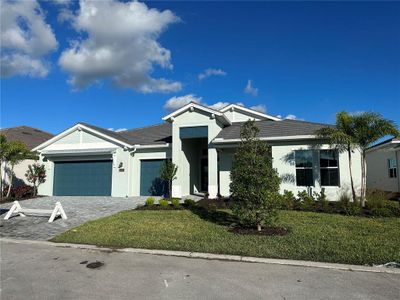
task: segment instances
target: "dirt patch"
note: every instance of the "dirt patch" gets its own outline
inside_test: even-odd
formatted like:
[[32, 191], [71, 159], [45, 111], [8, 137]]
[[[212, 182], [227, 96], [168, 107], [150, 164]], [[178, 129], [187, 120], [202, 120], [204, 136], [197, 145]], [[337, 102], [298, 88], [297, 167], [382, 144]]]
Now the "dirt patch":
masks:
[[229, 231], [235, 233], [235, 234], [248, 235], [272, 236], [284, 236], [288, 234], [289, 230], [283, 227], [270, 227], [264, 228], [260, 231], [256, 231], [258, 230], [251, 228], [233, 227], [235, 228], [230, 228]]

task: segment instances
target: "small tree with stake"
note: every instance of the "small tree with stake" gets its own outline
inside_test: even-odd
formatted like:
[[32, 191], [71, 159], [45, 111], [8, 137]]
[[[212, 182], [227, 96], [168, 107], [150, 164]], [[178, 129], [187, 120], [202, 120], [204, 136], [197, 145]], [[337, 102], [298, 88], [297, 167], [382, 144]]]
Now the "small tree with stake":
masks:
[[34, 196], [38, 195], [37, 194], [38, 188], [40, 184], [44, 183], [46, 178], [46, 174], [45, 165], [43, 164], [36, 163], [28, 166], [28, 169], [25, 175], [28, 181], [29, 182], [33, 184], [34, 188]]
[[160, 173], [160, 178], [168, 182], [168, 191], [169, 195], [168, 195], [171, 200], [172, 196], [172, 182], [177, 178], [176, 176], [178, 168], [171, 160], [166, 160], [164, 164], [162, 165]]
[[271, 147], [257, 138], [259, 130], [254, 121], [248, 121], [241, 127], [241, 142], [235, 154], [231, 174], [231, 182], [230, 187], [233, 204], [233, 212], [244, 226], [255, 226], [260, 232], [263, 225], [271, 223], [276, 216], [276, 210], [279, 204], [279, 191], [280, 179], [276, 170], [272, 165], [272, 158]]

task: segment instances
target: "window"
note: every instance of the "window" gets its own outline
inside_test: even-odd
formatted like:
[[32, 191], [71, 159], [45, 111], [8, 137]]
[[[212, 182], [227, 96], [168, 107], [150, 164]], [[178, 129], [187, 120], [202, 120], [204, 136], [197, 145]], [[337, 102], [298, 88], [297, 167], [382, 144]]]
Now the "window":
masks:
[[397, 178], [397, 170], [396, 161], [393, 157], [392, 159], [388, 159], [388, 168], [389, 178]]
[[339, 186], [339, 174], [338, 153], [336, 150], [320, 150], [320, 170], [321, 186]]
[[295, 153], [296, 175], [296, 185], [299, 186], [314, 186], [313, 169], [313, 154], [312, 150], [296, 150]]

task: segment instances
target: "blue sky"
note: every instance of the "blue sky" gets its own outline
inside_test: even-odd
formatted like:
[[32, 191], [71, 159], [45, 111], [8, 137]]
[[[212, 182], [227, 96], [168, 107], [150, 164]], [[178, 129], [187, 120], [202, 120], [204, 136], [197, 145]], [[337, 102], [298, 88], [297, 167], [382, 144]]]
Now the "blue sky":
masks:
[[[390, 2], [212, 2], [148, 2], [137, 8], [141, 13], [135, 16], [140, 30], [127, 25], [118, 17], [117, 10], [128, 6], [95, 7], [98, 11], [105, 10], [110, 17], [95, 19], [79, 19], [81, 4], [77, 2], [58, 3], [42, 1], [34, 9], [40, 7], [42, 23], [50, 26], [50, 35], [45, 39], [42, 33], [35, 43], [41, 43], [34, 52], [12, 41], [2, 51], [2, 64], [9, 63], [9, 68], [1, 80], [1, 128], [28, 125], [56, 133], [80, 121], [108, 128], [132, 128], [159, 123], [167, 111], [164, 106], [169, 99], [173, 98], [172, 104], [192, 98], [209, 105], [221, 102], [240, 102], [248, 107], [262, 105], [270, 115], [292, 116], [309, 121], [333, 123], [336, 112], [342, 110], [351, 112], [376, 111], [398, 123], [400, 111], [400, 2]], [[15, 52], [43, 65], [15, 70], [16, 63], [12, 64]], [[6, 29], [16, 25], [29, 32], [29, 25], [11, 20]], [[199, 75], [208, 69], [214, 69], [208, 73], [219, 73], [200, 80]], [[80, 52], [87, 47], [89, 55], [83, 57]], [[105, 62], [102, 57], [111, 53], [112, 59]], [[245, 91], [250, 79], [252, 89]], [[143, 37], [145, 42], [136, 42]], [[25, 41], [29, 46], [33, 41]]]

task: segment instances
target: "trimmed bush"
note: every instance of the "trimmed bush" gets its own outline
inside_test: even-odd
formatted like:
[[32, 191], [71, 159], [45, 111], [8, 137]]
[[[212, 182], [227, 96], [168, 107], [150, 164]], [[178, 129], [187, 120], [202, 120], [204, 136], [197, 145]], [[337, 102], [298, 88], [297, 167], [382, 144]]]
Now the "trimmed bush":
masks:
[[180, 204], [180, 199], [175, 198], [171, 200], [172, 205], [176, 208], [179, 208]]
[[167, 208], [169, 204], [168, 200], [164, 199], [160, 199], [159, 202], [160, 207], [165, 208]]
[[394, 217], [395, 216], [400, 217], [400, 202], [394, 201], [388, 201], [385, 203], [385, 207], [391, 211]]
[[292, 191], [284, 190], [284, 192], [282, 196], [281, 197], [281, 204], [283, 209], [287, 209], [290, 210], [294, 209], [296, 205], [295, 206], [296, 199]]
[[315, 209], [315, 202], [313, 197], [307, 193], [307, 191], [303, 190], [305, 191], [298, 192], [298, 194], [297, 196], [301, 203], [301, 206], [302, 210], [309, 211], [314, 211]]
[[[19, 185], [21, 186], [12, 187], [10, 193], [10, 198], [17, 199], [22, 199], [29, 198], [34, 196], [34, 190], [32, 186], [26, 185]], [[8, 185], [5, 185], [3, 189], [3, 195], [4, 197], [7, 193], [8, 189]]]
[[185, 198], [184, 203], [186, 206], [191, 207], [195, 205], [197, 203], [192, 199], [186, 199]]
[[146, 206], [153, 206], [155, 202], [155, 201], [154, 197], [148, 197], [146, 200]]

